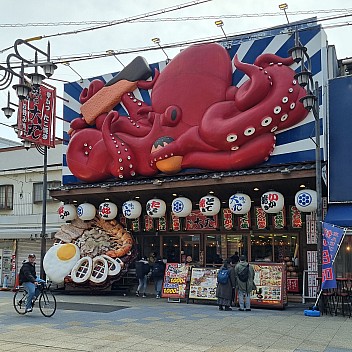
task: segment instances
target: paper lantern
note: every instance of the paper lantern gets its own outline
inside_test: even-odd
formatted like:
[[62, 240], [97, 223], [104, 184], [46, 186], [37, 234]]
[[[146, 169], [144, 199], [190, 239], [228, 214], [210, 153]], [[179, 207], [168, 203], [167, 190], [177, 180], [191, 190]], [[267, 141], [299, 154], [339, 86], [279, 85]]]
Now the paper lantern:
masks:
[[209, 194], [201, 198], [199, 202], [199, 208], [203, 215], [208, 216], [213, 216], [217, 214], [220, 210], [220, 205], [221, 207], [220, 201], [217, 197]]
[[160, 199], [152, 199], [148, 201], [146, 205], [146, 211], [149, 216], [153, 218], [159, 218], [165, 215], [166, 209], [166, 205], [164, 201]]
[[80, 219], [86, 221], [91, 220], [95, 217], [96, 213], [96, 209], [95, 209], [94, 205], [93, 205], [89, 203], [82, 203], [84, 204], [80, 204], [77, 209], [77, 214]]
[[100, 217], [105, 220], [113, 220], [117, 215], [118, 210], [117, 205], [111, 202], [104, 202], [99, 205], [99, 209], [98, 212]]
[[308, 189], [304, 189], [297, 192], [295, 196], [295, 204], [298, 210], [302, 212], [312, 212], [316, 210], [317, 208], [317, 192], [313, 190]]
[[136, 219], [141, 216], [142, 208], [141, 203], [135, 200], [131, 200], [123, 203], [122, 208], [122, 212], [124, 216], [128, 219]]
[[172, 202], [171, 209], [174, 215], [180, 217], [185, 217], [189, 215], [192, 211], [192, 203], [190, 199], [183, 197], [177, 197], [179, 198], [175, 198]]
[[261, 196], [261, 206], [263, 210], [267, 213], [277, 213], [281, 211], [283, 209], [284, 205], [284, 197], [281, 193], [274, 191], [270, 191], [265, 193]]
[[251, 205], [251, 200], [249, 196], [245, 194], [241, 193], [236, 193], [229, 198], [229, 207], [231, 212], [237, 215], [242, 215], [246, 214], [250, 211]]
[[75, 206], [71, 204], [64, 204], [59, 207], [58, 212], [60, 219], [66, 221], [71, 221], [77, 218], [77, 211]]

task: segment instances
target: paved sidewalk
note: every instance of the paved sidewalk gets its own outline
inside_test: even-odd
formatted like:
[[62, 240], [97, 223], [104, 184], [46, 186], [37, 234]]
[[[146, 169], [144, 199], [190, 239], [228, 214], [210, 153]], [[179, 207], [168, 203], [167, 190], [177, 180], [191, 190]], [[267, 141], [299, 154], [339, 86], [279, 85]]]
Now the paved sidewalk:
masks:
[[341, 352], [352, 351], [352, 318], [325, 316], [317, 318], [304, 316], [303, 311], [305, 307], [300, 305], [290, 306], [284, 310], [253, 309], [249, 312], [231, 311], [219, 311], [215, 305], [176, 303], [168, 303], [166, 299], [156, 299], [151, 295], [146, 298], [131, 296], [97, 296], [57, 295], [58, 309], [52, 318], [44, 318], [36, 306], [33, 312], [23, 316], [17, 314], [12, 306], [12, 292], [0, 292], [0, 351], [16, 352], [21, 351], [31, 352], [96, 351], [100, 352], [129, 351], [174, 352], [172, 351], [198, 352], [203, 351], [212, 352], [249, 351], [285, 352], [292, 351], [300, 352], [309, 351]]

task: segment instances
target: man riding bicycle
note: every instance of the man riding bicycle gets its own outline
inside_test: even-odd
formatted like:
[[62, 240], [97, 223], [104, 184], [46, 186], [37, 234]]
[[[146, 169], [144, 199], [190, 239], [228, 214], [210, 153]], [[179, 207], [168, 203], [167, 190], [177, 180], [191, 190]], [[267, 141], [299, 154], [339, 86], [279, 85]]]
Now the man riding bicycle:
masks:
[[19, 273], [19, 283], [24, 286], [28, 293], [25, 311], [25, 313], [32, 312], [32, 301], [39, 295], [40, 291], [38, 285], [40, 283], [45, 281], [37, 277], [35, 267], [35, 262], [36, 258], [35, 254], [28, 254], [28, 261], [23, 263]]

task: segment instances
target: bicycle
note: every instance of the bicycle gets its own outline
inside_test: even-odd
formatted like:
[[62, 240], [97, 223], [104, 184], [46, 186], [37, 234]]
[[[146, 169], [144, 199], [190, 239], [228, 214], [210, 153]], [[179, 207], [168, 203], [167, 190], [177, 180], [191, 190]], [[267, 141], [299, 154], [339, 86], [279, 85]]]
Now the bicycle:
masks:
[[[45, 317], [49, 317], [53, 316], [56, 310], [57, 305], [55, 296], [53, 294], [50, 290], [50, 283], [48, 286], [45, 282], [38, 284], [40, 292], [38, 296], [32, 301], [32, 308], [37, 300], [39, 300], [39, 308], [41, 312]], [[13, 305], [17, 313], [22, 315], [26, 314], [25, 308], [26, 306], [28, 293], [26, 289], [22, 286], [20, 286], [14, 295], [13, 300]]]

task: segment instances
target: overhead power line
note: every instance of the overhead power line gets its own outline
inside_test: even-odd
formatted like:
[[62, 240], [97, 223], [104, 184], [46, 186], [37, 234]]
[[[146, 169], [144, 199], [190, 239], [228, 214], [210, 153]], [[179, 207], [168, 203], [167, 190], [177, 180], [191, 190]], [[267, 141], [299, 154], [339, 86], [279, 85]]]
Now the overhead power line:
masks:
[[[282, 17], [282, 12], [273, 12], [271, 13], [251, 13], [210, 16], [184, 17], [143, 18], [126, 20], [122, 23], [151, 22], [170, 22], [189, 21], [212, 20], [220, 18], [226, 19], [243, 18], [270, 17]], [[0, 24], [0, 28], [12, 28], [35, 27], [47, 27], [70, 26], [95, 25], [96, 26], [108, 26], [116, 24], [120, 24], [122, 20], [101, 21], [90, 21], [84, 20], [86, 21], [71, 21], [49, 22], [12, 23]], [[352, 12], [352, 8], [348, 8], [344, 9], [335, 9], [305, 10], [286, 13], [291, 16], [302, 15], [316, 15], [326, 13], [345, 13]]]

